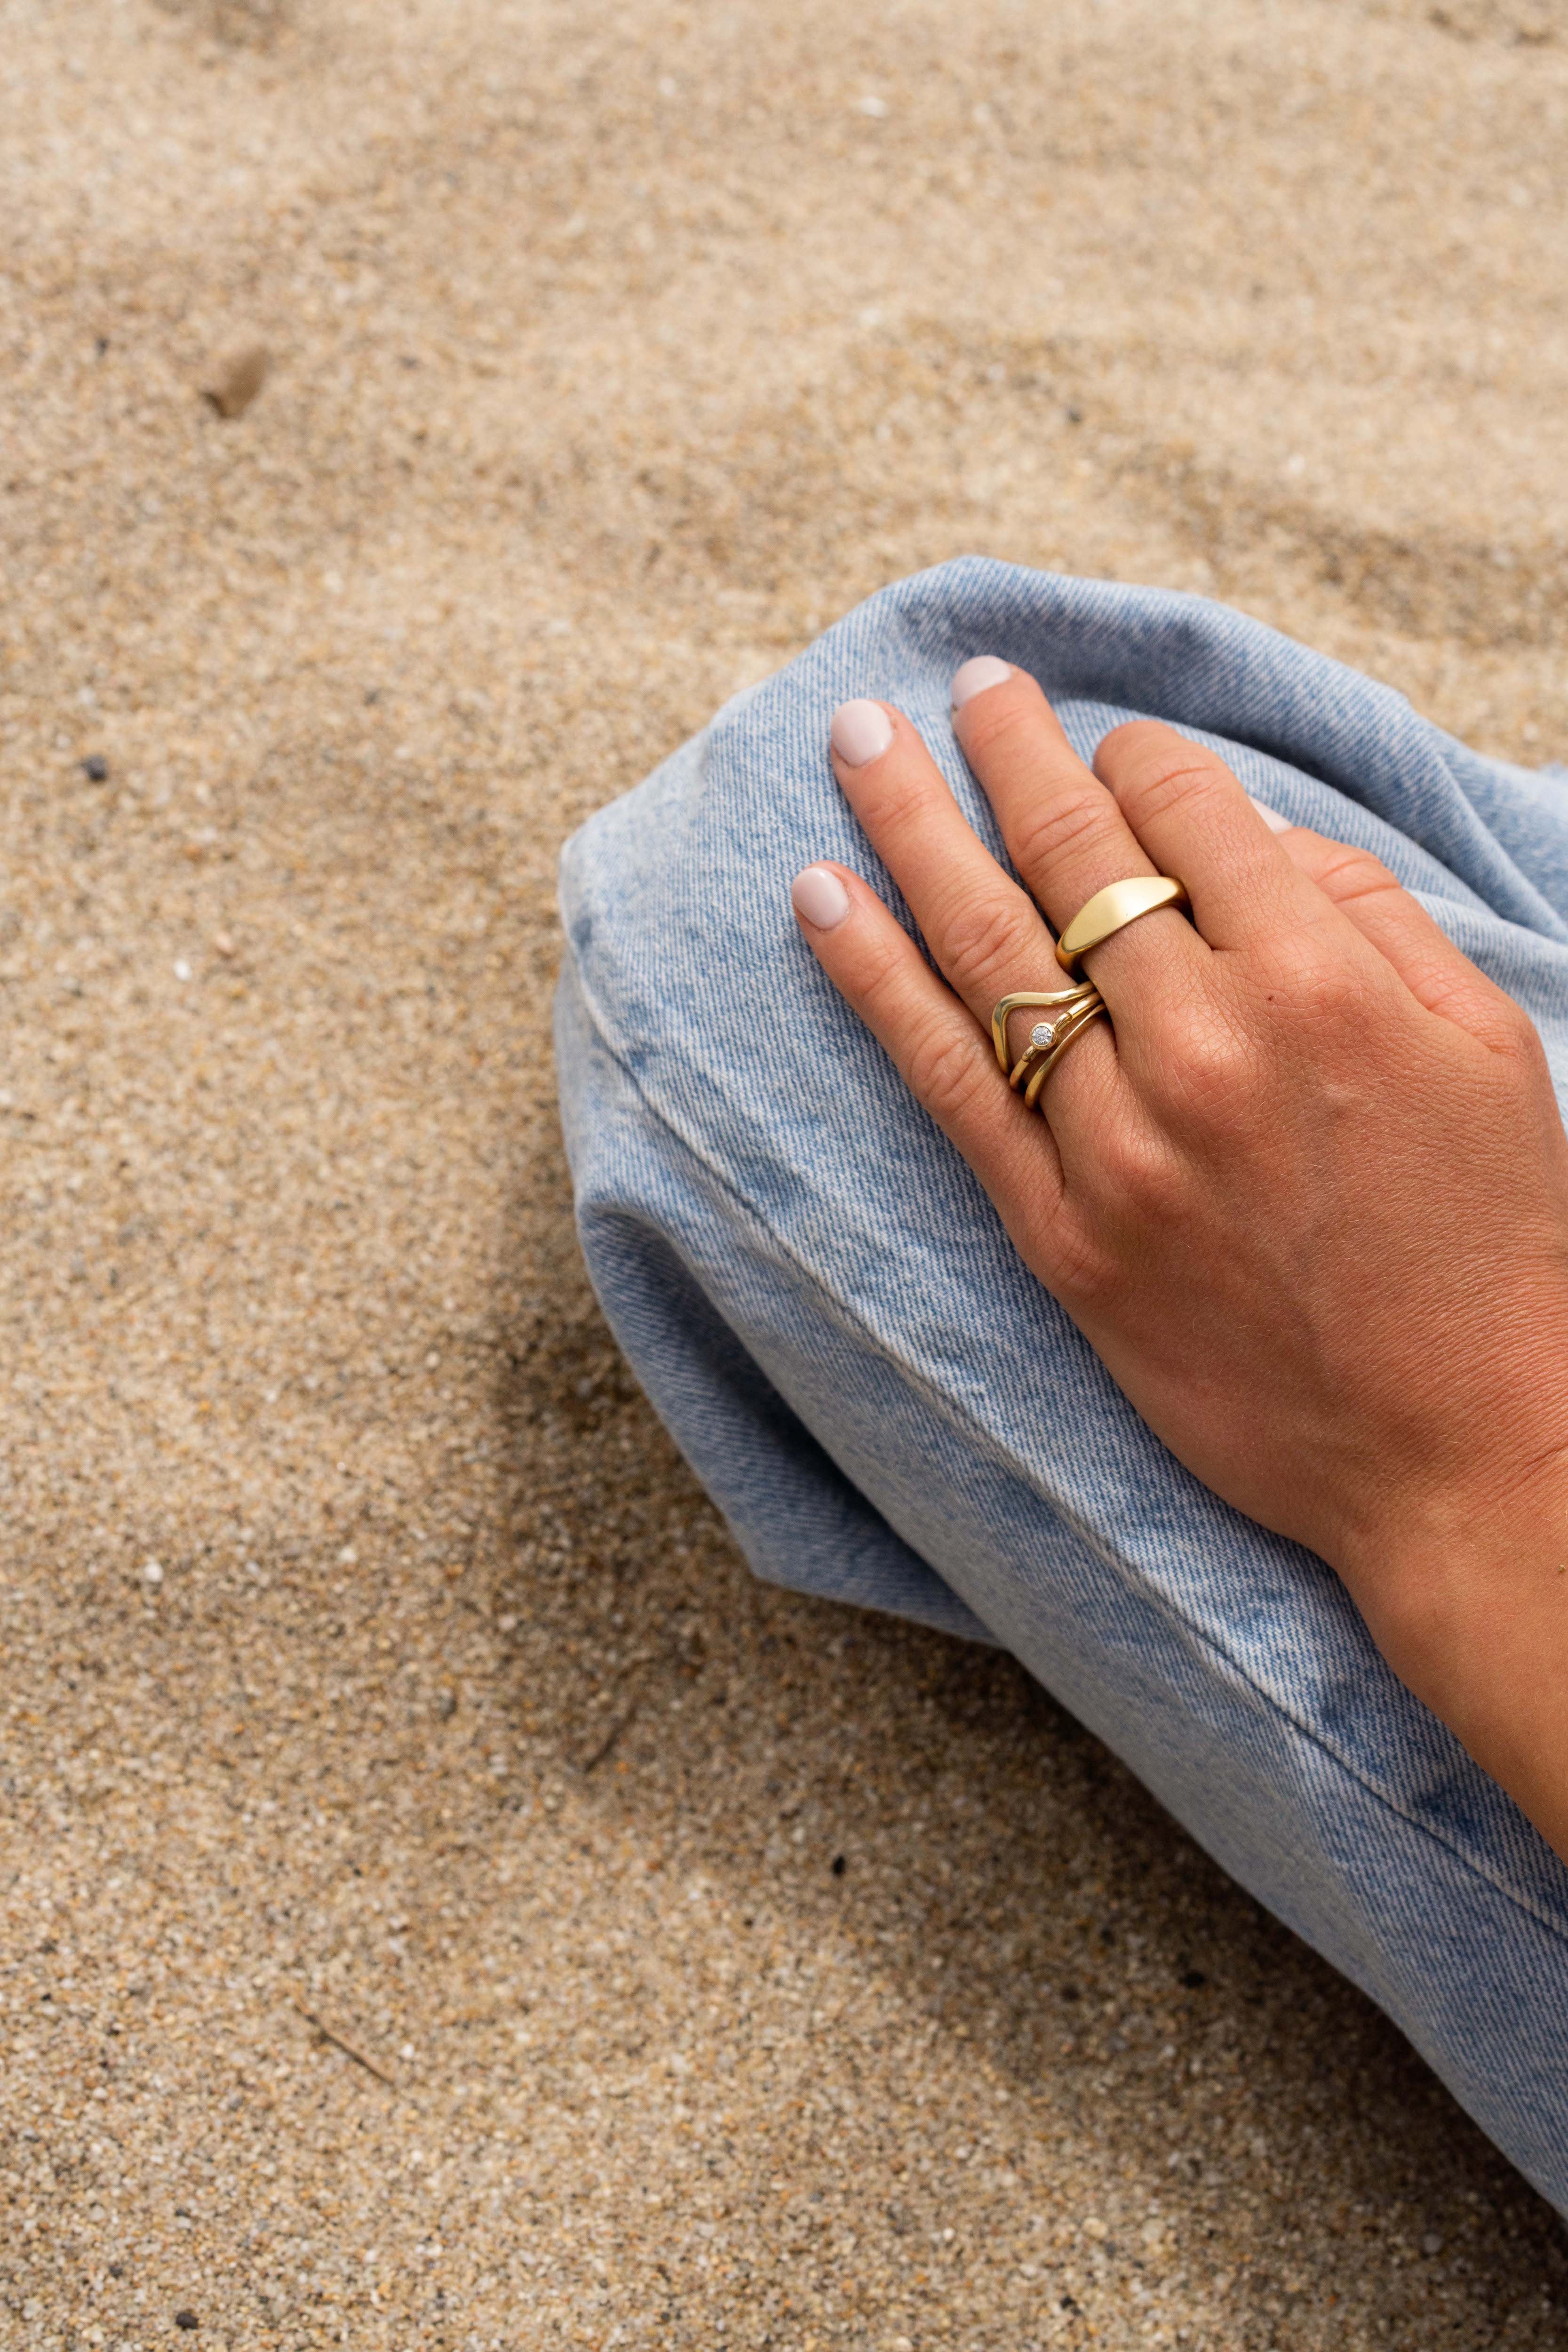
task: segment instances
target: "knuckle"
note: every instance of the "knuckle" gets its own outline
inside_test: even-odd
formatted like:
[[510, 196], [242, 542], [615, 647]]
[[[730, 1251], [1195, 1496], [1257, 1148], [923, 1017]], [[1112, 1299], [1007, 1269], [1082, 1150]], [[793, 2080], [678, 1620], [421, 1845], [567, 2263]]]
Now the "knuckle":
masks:
[[879, 763], [888, 771], [866, 781], [857, 791], [866, 816], [879, 830], [892, 838], [922, 827], [936, 798], [927, 779], [901, 765], [896, 759]]
[[1372, 1008], [1373, 994], [1366, 975], [1337, 957], [1313, 958], [1305, 971], [1299, 975], [1294, 993], [1297, 1012], [1314, 1026], [1328, 1034], [1347, 1029], [1363, 1019]]
[[1122, 721], [1108, 730], [1100, 740], [1097, 755], [1112, 763], [1124, 761], [1135, 755], [1142, 743], [1164, 740], [1162, 722], [1145, 719], [1133, 719]]
[[1017, 906], [993, 896], [971, 896], [953, 908], [942, 929], [941, 959], [951, 981], [961, 992], [983, 982], [993, 986], [997, 971], [1019, 969], [1031, 945]]
[[1456, 965], [1436, 955], [1428, 961], [1414, 965], [1407, 975], [1421, 1004], [1462, 1030], [1471, 1033], [1507, 1061], [1529, 1064], [1545, 1058], [1535, 1026], [1521, 1006], [1472, 966]]
[[1489, 1009], [1497, 1049], [1535, 1073], [1549, 1076], [1549, 1066], [1541, 1035], [1532, 1019], [1518, 1003], [1500, 991], [1498, 1003]]
[[985, 1069], [976, 1043], [958, 1034], [945, 1023], [929, 1024], [910, 1045], [903, 1058], [902, 1075], [912, 1094], [942, 1125], [961, 1118], [975, 1097], [980, 1083], [992, 1083], [995, 1071]]
[[1021, 740], [1031, 746], [1037, 741], [1038, 723], [1036, 710], [1011, 693], [984, 697], [964, 713], [964, 737], [968, 757], [985, 761], [1000, 751], [1005, 758], [1009, 745]]
[[1073, 793], [1035, 807], [1016, 826], [1010, 845], [1016, 863], [1026, 877], [1047, 873], [1067, 854], [1102, 839], [1110, 829], [1110, 807], [1102, 791], [1094, 794]]
[[854, 999], [862, 1016], [879, 1026], [890, 1027], [897, 1023], [907, 977], [905, 956], [900, 948], [879, 941], [876, 949], [859, 971]]
[[1293, 1016], [1327, 1034], [1363, 1016], [1369, 1010], [1373, 993], [1367, 966], [1346, 953], [1341, 944], [1310, 929], [1290, 935], [1271, 962], [1259, 972], [1269, 1019]]
[[1206, 1127], [1233, 1124], [1240, 1106], [1255, 1098], [1259, 1076], [1258, 1055], [1252, 1043], [1232, 1023], [1212, 1019], [1188, 1034], [1165, 1065], [1167, 1105], [1184, 1108]]
[[1139, 1231], [1176, 1223], [1187, 1212], [1186, 1190], [1179, 1159], [1164, 1138], [1154, 1130], [1123, 1128], [1104, 1141], [1100, 1179], [1120, 1203], [1124, 1216], [1130, 1213]]
[[1326, 844], [1328, 854], [1318, 860], [1313, 876], [1326, 894], [1342, 905], [1384, 892], [1401, 892], [1402, 887], [1385, 865], [1373, 853], [1338, 843]]
[[1166, 742], [1136, 757], [1118, 772], [1114, 787], [1116, 800], [1134, 829], [1152, 824], [1212, 794], [1220, 775], [1215, 762], [1194, 745], [1176, 746]]
[[1055, 1234], [1051, 1274], [1052, 1286], [1061, 1302], [1079, 1313], [1107, 1309], [1124, 1294], [1128, 1282], [1125, 1257], [1111, 1247], [1087, 1217], [1058, 1221]]

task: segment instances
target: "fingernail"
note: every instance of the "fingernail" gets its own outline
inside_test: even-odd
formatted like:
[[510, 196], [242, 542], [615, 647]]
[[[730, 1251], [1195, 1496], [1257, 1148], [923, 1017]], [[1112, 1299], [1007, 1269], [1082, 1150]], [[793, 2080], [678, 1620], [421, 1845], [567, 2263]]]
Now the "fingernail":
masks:
[[826, 930], [837, 927], [850, 913], [850, 898], [839, 877], [827, 866], [817, 865], [804, 869], [795, 878], [792, 887], [792, 903], [802, 919], [815, 929]]
[[830, 740], [833, 750], [846, 764], [856, 768], [885, 753], [893, 739], [893, 726], [886, 712], [877, 702], [868, 699], [855, 699], [838, 707], [830, 724]]
[[1281, 815], [1252, 795], [1248, 794], [1251, 803], [1270, 829], [1278, 833], [1292, 829], [1292, 821]]
[[1013, 675], [1013, 667], [996, 657], [982, 655], [970, 659], [961, 666], [952, 677], [950, 691], [952, 708], [956, 712], [976, 695], [1005, 681]]

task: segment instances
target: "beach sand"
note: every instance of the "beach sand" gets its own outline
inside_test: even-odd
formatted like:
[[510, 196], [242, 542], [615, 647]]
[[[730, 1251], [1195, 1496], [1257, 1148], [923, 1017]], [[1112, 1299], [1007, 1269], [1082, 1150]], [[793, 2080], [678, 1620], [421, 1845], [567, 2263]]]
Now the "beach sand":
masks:
[[[6, 2347], [771, 2347], [781, 2352], [1561, 2345], [1568, 2273], [1559, 2228], [1380, 2016], [1226, 1881], [1095, 1740], [994, 1655], [756, 1586], [616, 1357], [576, 1256], [547, 1043], [559, 842], [708, 716], [882, 582], [964, 550], [1212, 593], [1396, 684], [1445, 726], [1518, 761], [1568, 756], [1564, 0], [1064, 0], [1064, 5], [549, 5], [549, 0], [16, 0], [0, 11], [0, 204], [6, 225], [0, 466], [5, 1420], [0, 1510], [0, 2342]], [[239, 415], [205, 399], [237, 346], [264, 345], [270, 369]]]

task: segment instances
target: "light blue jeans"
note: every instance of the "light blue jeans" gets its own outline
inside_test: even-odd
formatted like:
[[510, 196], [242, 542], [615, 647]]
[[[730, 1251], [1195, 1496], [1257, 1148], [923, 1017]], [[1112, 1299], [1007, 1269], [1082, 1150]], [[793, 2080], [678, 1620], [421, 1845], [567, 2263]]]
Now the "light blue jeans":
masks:
[[[1562, 1101], [1568, 1085], [1568, 778], [1483, 759], [1419, 719], [1401, 697], [1223, 607], [1183, 595], [1047, 575], [972, 558], [940, 567], [878, 593], [584, 827], [565, 850], [561, 890], [568, 950], [556, 1009], [560, 1078], [582, 1243], [603, 1307], [649, 1396], [763, 1578], [1003, 1644], [1110, 1747], [1229, 1873], [1389, 2012], [1480, 2126], [1556, 2206], [1568, 2212], [1568, 1871], [1511, 1803], [1387, 1669], [1332, 1573], [1221, 1503], [1168, 1454], [1012, 1250], [981, 1188], [823, 976], [796, 931], [787, 894], [796, 870], [825, 855], [858, 869], [910, 920], [836, 788], [826, 753], [828, 718], [841, 699], [878, 696], [910, 715], [983, 839], [1001, 845], [949, 727], [948, 680], [962, 659], [989, 652], [1034, 672], [1082, 755], [1130, 715], [1153, 713], [1221, 751], [1254, 794], [1294, 820], [1377, 852], [1469, 956], [1526, 1006], [1543, 1036]], [[1482, 1214], [1458, 1166], [1442, 1215]]]

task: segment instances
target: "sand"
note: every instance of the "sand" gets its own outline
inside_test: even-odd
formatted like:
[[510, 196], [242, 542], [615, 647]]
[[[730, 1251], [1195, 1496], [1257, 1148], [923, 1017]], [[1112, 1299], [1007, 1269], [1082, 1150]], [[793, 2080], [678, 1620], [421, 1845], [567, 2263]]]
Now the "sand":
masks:
[[[0, 11], [0, 216], [6, 222], [0, 465], [5, 1419], [0, 1496], [0, 2341], [6, 2347], [770, 2347], [780, 2352], [1561, 2345], [1568, 2274], [1559, 2228], [1380, 2017], [1224, 1879], [1099, 1745], [1004, 1660], [755, 1585], [617, 1360], [575, 1255], [546, 1042], [558, 843], [710, 712], [878, 583], [961, 550], [1210, 591], [1385, 677], [1485, 749], [1529, 761], [1568, 747], [1564, 0], [1108, 0], [573, 5], [468, 0], [14, 0]], [[271, 354], [259, 392], [226, 419], [202, 394], [242, 344]]]

